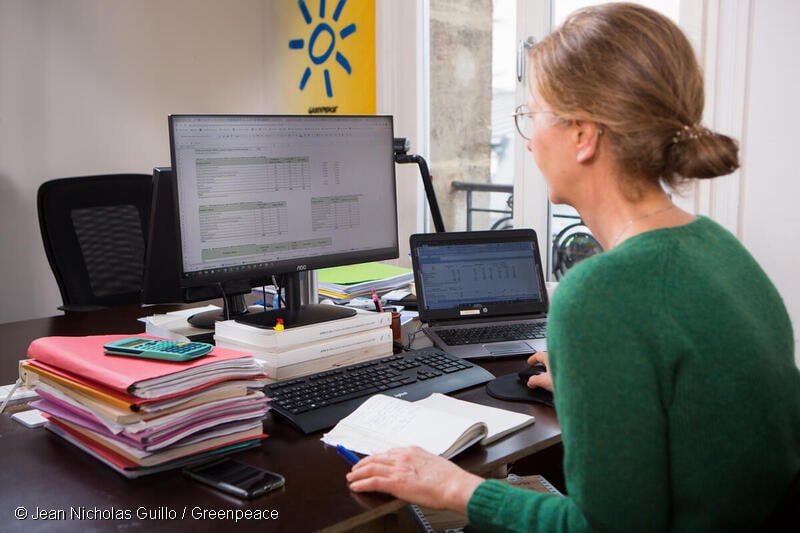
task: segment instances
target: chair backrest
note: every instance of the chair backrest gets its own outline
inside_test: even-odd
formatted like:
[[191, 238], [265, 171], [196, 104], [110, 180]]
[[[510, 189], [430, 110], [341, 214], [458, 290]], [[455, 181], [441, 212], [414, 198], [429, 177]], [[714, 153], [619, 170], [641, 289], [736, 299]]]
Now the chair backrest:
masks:
[[37, 197], [38, 218], [46, 255], [59, 287], [64, 305], [58, 308], [67, 311], [83, 311], [139, 302], [152, 191], [152, 176], [148, 174], [116, 174], [53, 179], [39, 186]]

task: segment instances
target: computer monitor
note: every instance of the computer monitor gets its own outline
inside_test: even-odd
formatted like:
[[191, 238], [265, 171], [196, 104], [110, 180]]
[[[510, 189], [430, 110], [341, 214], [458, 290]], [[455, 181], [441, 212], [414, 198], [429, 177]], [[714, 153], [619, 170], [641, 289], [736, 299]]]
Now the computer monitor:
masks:
[[[169, 117], [170, 146], [175, 189], [179, 285], [184, 292], [212, 287], [225, 297], [225, 317], [264, 327], [274, 327], [277, 318], [282, 318], [286, 327], [324, 321], [351, 315], [354, 311], [344, 307], [312, 304], [301, 305], [300, 274], [320, 268], [387, 259], [398, 258], [397, 219], [392, 116], [197, 115], [173, 115]], [[270, 284], [273, 274], [285, 276], [285, 308], [265, 313], [248, 312], [246, 306], [228, 293], [246, 285]]]
[[[154, 167], [153, 174], [150, 220], [146, 244], [141, 294], [141, 304], [175, 303], [180, 302], [190, 303], [214, 299], [224, 296], [216, 286], [181, 288], [180, 281], [177, 218], [176, 212], [175, 181], [171, 167]], [[211, 328], [221, 312], [195, 316], [191, 320], [196, 324]], [[250, 282], [241, 282], [238, 287], [228, 285], [226, 292], [231, 296], [245, 295], [251, 292]]]
[[145, 253], [141, 295], [141, 304], [172, 303], [182, 301], [182, 293], [180, 289], [177, 260], [177, 229], [174, 225], [174, 200], [171, 167], [154, 167], [150, 217]]

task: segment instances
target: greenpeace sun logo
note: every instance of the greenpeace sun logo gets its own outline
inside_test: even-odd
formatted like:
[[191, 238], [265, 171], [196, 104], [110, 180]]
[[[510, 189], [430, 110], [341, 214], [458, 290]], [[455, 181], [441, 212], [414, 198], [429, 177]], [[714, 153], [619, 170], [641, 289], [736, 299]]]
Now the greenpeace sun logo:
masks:
[[[329, 60], [334, 59], [338, 66], [349, 75], [353, 72], [349, 61], [337, 48], [337, 41], [346, 39], [356, 31], [356, 24], [352, 23], [345, 25], [339, 29], [342, 25], [339, 21], [347, 0], [338, 0], [332, 13], [330, 22], [326, 21], [326, 0], [319, 0], [318, 20], [307, 42], [301, 38], [289, 40], [289, 48], [295, 50], [306, 50], [311, 63], [305, 69], [302, 75], [299, 86], [300, 90], [304, 90], [313, 76], [317, 76], [316, 72], [321, 68], [326, 93], [328, 98], [333, 98], [333, 90], [329, 65], [335, 66]], [[298, 0], [298, 6], [306, 24], [310, 26], [314, 20], [304, 0]], [[311, 67], [315, 67], [313, 73]]]

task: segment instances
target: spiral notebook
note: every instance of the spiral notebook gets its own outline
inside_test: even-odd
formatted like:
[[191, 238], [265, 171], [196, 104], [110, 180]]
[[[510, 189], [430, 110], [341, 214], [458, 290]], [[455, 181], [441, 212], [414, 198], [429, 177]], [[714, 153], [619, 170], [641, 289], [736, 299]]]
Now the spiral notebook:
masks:
[[[421, 531], [427, 533], [457, 533], [469, 531], [467, 517], [459, 513], [452, 511], [433, 509], [419, 506], [415, 504], [409, 504], [408, 509], [413, 519]], [[543, 493], [561, 495], [563, 494], [544, 477], [540, 475], [520, 476], [509, 474], [505, 481], [513, 485]]]

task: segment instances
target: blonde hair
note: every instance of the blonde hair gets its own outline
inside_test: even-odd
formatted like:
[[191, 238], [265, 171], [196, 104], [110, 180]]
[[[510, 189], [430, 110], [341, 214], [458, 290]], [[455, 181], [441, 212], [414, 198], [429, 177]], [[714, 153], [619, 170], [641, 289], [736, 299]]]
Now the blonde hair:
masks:
[[665, 183], [674, 188], [688, 178], [711, 178], [731, 173], [739, 166], [737, 141], [727, 136], [712, 132], [700, 124], [704, 105], [703, 76], [691, 45], [679, 28], [665, 16], [642, 6], [626, 3], [610, 3], [578, 10], [567, 18], [564, 24], [530, 49], [531, 80], [540, 96], [559, 117], [568, 120], [586, 120], [598, 123], [606, 137], [622, 171], [632, 178]]

